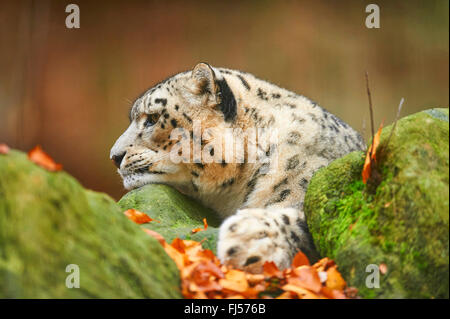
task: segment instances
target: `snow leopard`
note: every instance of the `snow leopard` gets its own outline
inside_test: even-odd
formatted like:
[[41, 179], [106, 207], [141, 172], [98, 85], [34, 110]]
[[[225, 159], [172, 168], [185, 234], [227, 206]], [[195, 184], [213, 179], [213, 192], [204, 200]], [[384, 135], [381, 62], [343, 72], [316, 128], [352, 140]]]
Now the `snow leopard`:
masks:
[[[303, 203], [309, 182], [316, 171], [350, 152], [365, 149], [366, 145], [360, 134], [339, 118], [306, 97], [282, 88], [245, 72], [198, 63], [193, 69], [172, 76], [150, 88], [135, 100], [129, 112], [130, 125], [116, 141], [110, 152], [110, 158], [117, 167], [125, 188], [130, 190], [151, 183], [166, 184], [195, 199], [213, 210], [222, 221], [218, 232], [217, 255], [224, 264], [251, 272], [259, 272], [266, 261], [273, 262], [281, 269], [289, 267], [294, 256], [301, 250], [312, 262], [320, 257], [308, 228], [303, 208]], [[239, 159], [227, 160], [220, 137], [231, 130], [238, 137], [242, 138], [244, 146]], [[260, 143], [253, 138], [260, 131], [276, 133], [276, 141]], [[255, 150], [265, 160], [250, 160], [251, 154]], [[195, 154], [196, 146], [201, 156]]]

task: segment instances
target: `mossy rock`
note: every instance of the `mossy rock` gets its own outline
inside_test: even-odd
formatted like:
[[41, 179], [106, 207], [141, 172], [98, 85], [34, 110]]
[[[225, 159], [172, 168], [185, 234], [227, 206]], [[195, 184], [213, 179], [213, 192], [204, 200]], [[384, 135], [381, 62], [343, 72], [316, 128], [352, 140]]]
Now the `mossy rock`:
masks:
[[[156, 221], [142, 225], [142, 227], [151, 229], [159, 233], [164, 237], [166, 241], [171, 242], [174, 238], [189, 239], [202, 242], [203, 248], [212, 250], [215, 254], [216, 250], [218, 228], [220, 221], [215, 212], [203, 206], [187, 196], [180, 193], [176, 190], [166, 185], [158, 184], [150, 184], [129, 192], [123, 196], [119, 203], [123, 210], [133, 208], [146, 213]], [[192, 229], [197, 228], [203, 228], [203, 218], [206, 218], [208, 225], [207, 231], [202, 231], [192, 234]]]
[[[320, 254], [334, 259], [349, 285], [358, 287], [361, 296], [367, 298], [449, 298], [449, 109], [432, 109], [411, 115], [399, 120], [389, 143], [387, 141], [392, 129], [392, 125], [383, 129], [374, 173], [366, 185], [361, 182], [361, 175], [365, 153], [355, 152], [335, 161], [315, 174], [310, 183], [305, 200], [305, 210], [310, 230]], [[370, 268], [366, 269], [370, 264], [381, 265], [379, 288], [366, 287], [366, 280], [373, 283]]]
[[[123, 210], [107, 195], [86, 190], [73, 178], [64, 172], [48, 172], [28, 160], [26, 154], [12, 150], [7, 155], [0, 155], [0, 298], [181, 298], [179, 272], [160, 244], [123, 215]], [[70, 274], [65, 271], [68, 264], [75, 264], [79, 266], [80, 276], [80, 288], [66, 288], [66, 279]]]

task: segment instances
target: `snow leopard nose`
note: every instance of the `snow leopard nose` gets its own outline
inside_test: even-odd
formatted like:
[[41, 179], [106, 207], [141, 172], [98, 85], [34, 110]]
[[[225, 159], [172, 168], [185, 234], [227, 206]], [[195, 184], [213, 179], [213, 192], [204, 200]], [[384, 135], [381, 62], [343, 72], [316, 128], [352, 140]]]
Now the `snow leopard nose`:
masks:
[[118, 155], [113, 155], [112, 154], [111, 159], [117, 168], [120, 168], [121, 163], [126, 154], [126, 152], [124, 152]]

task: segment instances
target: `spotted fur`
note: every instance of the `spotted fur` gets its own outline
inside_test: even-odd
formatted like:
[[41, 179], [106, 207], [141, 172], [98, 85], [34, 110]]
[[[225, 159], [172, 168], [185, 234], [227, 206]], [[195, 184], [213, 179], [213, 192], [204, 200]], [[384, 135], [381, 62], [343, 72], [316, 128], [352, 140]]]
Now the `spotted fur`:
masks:
[[[287, 267], [298, 250], [302, 250], [313, 260], [318, 258], [302, 210], [304, 197], [308, 184], [315, 171], [347, 153], [365, 148], [365, 143], [359, 134], [348, 125], [307, 98], [257, 78], [249, 73], [221, 68], [215, 68], [201, 62], [191, 71], [180, 73], [160, 83], [143, 93], [134, 103], [130, 111], [130, 125], [111, 149], [111, 157], [118, 167], [126, 189], [133, 189], [149, 183], [162, 183], [170, 185], [215, 210], [224, 221], [220, 228], [218, 246], [218, 255], [221, 260], [234, 266], [258, 272], [265, 261], [274, 261], [280, 268]], [[274, 153], [268, 145], [260, 148], [261, 153], [271, 160], [278, 153], [278, 159], [274, 174], [266, 174], [267, 163], [250, 163], [244, 158], [244, 162], [227, 162], [214, 147], [210, 146], [208, 138], [201, 140], [201, 146], [212, 161], [198, 160], [192, 154], [181, 163], [174, 163], [168, 154], [173, 150], [182, 155], [181, 142], [169, 139], [172, 130], [183, 127], [191, 138], [191, 151], [195, 146], [192, 137], [204, 133], [209, 129], [219, 134], [229, 128], [244, 130], [255, 127], [278, 131], [278, 144], [273, 146]], [[195, 132], [194, 121], [201, 121], [200, 132]], [[247, 141], [248, 136], [238, 133], [243, 140]]]

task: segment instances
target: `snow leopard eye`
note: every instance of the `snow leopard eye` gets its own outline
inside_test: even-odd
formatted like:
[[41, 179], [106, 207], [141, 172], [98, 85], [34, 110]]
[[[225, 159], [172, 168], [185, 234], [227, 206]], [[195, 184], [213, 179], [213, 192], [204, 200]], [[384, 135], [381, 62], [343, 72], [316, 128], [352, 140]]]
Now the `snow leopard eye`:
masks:
[[153, 114], [148, 114], [146, 119], [144, 123], [144, 127], [147, 128], [152, 126], [156, 124], [160, 116], [160, 115], [156, 113], [151, 113]]

